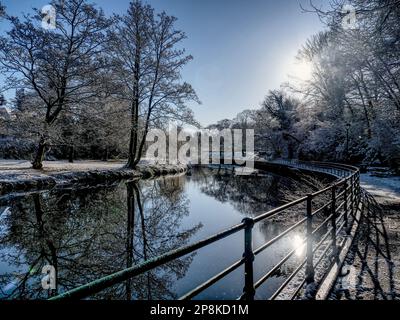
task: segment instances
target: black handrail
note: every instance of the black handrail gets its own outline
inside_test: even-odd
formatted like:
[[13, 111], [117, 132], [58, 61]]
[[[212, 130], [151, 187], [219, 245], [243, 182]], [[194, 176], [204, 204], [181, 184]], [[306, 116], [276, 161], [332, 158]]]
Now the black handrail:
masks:
[[[283, 264], [289, 260], [298, 248], [290, 252], [269, 271], [254, 284], [253, 276], [254, 257], [291, 232], [307, 222], [307, 235], [303, 244], [299, 245], [299, 248], [307, 244], [307, 257], [286, 280], [270, 299], [274, 299], [301, 270], [307, 264], [305, 279], [296, 291], [300, 291], [305, 283], [314, 281], [314, 269], [321, 259], [321, 256], [315, 265], [314, 262], [314, 255], [321, 245], [326, 241], [327, 237], [331, 235], [331, 243], [334, 256], [338, 256], [337, 243], [337, 233], [343, 229], [345, 222], [347, 227], [347, 219], [348, 215], [354, 216], [354, 211], [357, 209], [361, 194], [359, 181], [360, 175], [358, 168], [352, 166], [333, 163], [306, 162], [281, 160], [277, 164], [295, 167], [304, 170], [313, 171], [317, 168], [321, 168], [326, 173], [344, 178], [324, 189], [289, 203], [253, 218], [246, 218], [239, 224], [201, 241], [172, 251], [134, 266], [112, 274], [76, 288], [52, 298], [49, 300], [74, 299], [82, 299], [97, 293], [111, 286], [147, 272], [172, 261], [183, 257], [243, 230], [245, 234], [244, 251], [243, 258], [200, 285], [179, 299], [189, 299], [196, 296], [244, 264], [245, 268], [245, 285], [241, 299], [253, 300], [257, 288], [276, 273]], [[307, 210], [305, 217], [256, 250], [252, 249], [252, 231], [254, 224], [271, 218], [302, 203], [306, 203]], [[314, 198], [331, 191], [331, 199], [320, 208], [312, 211], [312, 202]], [[331, 214], [313, 230], [313, 219], [320, 213], [330, 208]], [[332, 226], [313, 250], [313, 241], [315, 237], [329, 222]], [[344, 201], [336, 207], [336, 201], [344, 195]], [[336, 224], [344, 217], [344, 222], [338, 229]], [[344, 190], [337, 195], [337, 190], [344, 185]], [[337, 215], [341, 209], [345, 211], [338, 217]]]

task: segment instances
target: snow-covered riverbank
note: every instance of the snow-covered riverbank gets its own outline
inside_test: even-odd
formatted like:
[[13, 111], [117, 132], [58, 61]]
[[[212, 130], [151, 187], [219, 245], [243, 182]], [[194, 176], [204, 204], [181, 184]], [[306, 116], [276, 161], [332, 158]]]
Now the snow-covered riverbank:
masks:
[[100, 183], [124, 179], [128, 179], [132, 180], [136, 179], [153, 177], [170, 174], [174, 174], [186, 172], [186, 166], [180, 165], [155, 165], [143, 162], [134, 170], [124, 169], [124, 162], [78, 161], [74, 163], [70, 163], [62, 161], [48, 161], [44, 162], [44, 170], [32, 170], [30, 163], [26, 161], [0, 160], [0, 195], [11, 192], [36, 190], [52, 188], [56, 185], [67, 185], [85, 183]]

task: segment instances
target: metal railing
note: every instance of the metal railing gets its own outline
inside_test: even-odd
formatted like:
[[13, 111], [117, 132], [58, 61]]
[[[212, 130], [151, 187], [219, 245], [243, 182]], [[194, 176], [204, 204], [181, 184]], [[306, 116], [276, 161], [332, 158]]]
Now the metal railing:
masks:
[[[286, 279], [270, 299], [276, 299], [287, 286], [300, 272], [305, 267], [304, 278], [299, 285], [293, 292], [291, 298], [295, 298], [306, 284], [312, 284], [315, 279], [315, 270], [330, 252], [332, 258], [337, 259], [340, 249], [338, 245], [338, 236], [343, 230], [348, 233], [350, 229], [349, 218], [354, 217], [360, 201], [361, 192], [360, 183], [360, 176], [358, 168], [346, 165], [331, 163], [305, 162], [281, 160], [273, 163], [305, 170], [321, 172], [340, 177], [334, 183], [320, 191], [313, 193], [253, 218], [245, 218], [241, 223], [201, 241], [169, 252], [139, 264], [104, 277], [54, 297], [49, 300], [74, 299], [81, 299], [86, 298], [112, 286], [147, 272], [172, 261], [181, 258], [239, 232], [244, 232], [244, 252], [242, 258], [181, 297], [180, 300], [185, 300], [193, 298], [240, 267], [244, 264], [244, 285], [243, 294], [238, 298], [244, 300], [253, 300], [257, 289], [275, 274], [296, 252], [298, 248], [294, 249], [276, 264], [263, 276], [255, 282], [254, 277], [254, 260], [261, 253], [291, 232], [305, 225], [306, 234], [305, 239], [300, 247], [306, 246], [306, 257]], [[253, 228], [258, 223], [263, 222], [299, 205], [304, 205], [305, 209], [303, 218], [257, 249], [253, 249]], [[321, 206], [314, 208], [317, 197], [325, 197]], [[322, 222], [315, 226], [318, 217], [321, 213], [325, 214]]]

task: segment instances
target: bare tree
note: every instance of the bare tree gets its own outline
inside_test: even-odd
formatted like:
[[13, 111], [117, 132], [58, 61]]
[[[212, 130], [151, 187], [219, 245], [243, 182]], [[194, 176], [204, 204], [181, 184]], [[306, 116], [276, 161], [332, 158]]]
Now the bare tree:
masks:
[[34, 169], [41, 169], [47, 145], [51, 139], [50, 129], [63, 112], [88, 103], [99, 93], [94, 89], [99, 82], [98, 75], [104, 66], [104, 62], [101, 56], [102, 47], [106, 40], [105, 31], [110, 26], [110, 21], [106, 19], [102, 11], [83, 0], [77, 0], [63, 1], [59, 0], [51, 2], [57, 13], [56, 30], [46, 30], [40, 26], [41, 17], [38, 13], [34, 16], [25, 15], [22, 21], [15, 17], [7, 17], [12, 29], [6, 35], [0, 38], [0, 70], [7, 75], [7, 88], [25, 88], [35, 94], [40, 100], [39, 106], [42, 126], [36, 155], [32, 164]]
[[135, 168], [142, 156], [147, 134], [152, 125], [161, 119], [177, 119], [189, 122], [194, 122], [192, 112], [185, 106], [185, 102], [191, 100], [198, 101], [197, 95], [190, 85], [181, 81], [181, 69], [193, 58], [186, 55], [184, 50], [177, 48], [185, 38], [185, 34], [174, 27], [176, 19], [164, 13], [155, 15], [153, 9], [139, 1], [130, 2], [130, 6], [126, 15], [117, 19], [121, 22], [113, 29], [110, 51], [112, 57], [116, 79], [121, 89], [119, 94], [129, 107], [131, 122], [129, 150], [127, 168]]

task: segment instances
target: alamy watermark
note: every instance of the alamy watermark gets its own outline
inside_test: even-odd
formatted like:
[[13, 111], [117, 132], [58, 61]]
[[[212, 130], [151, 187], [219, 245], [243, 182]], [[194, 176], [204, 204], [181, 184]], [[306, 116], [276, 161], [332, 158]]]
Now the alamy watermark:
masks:
[[[344, 4], [342, 7], [342, 14], [344, 15], [342, 19], [342, 28], [345, 30], [354, 30], [358, 28], [357, 17], [356, 10], [354, 6], [349, 4]], [[41, 12], [42, 16], [42, 22], [41, 24], [44, 29], [48, 30], [52, 30], [56, 29], [56, 23], [57, 13], [55, 7], [49, 4], [42, 7]], [[62, 5], [63, 7], [63, 2]], [[1, 11], [0, 14], [1, 16]]]
[[189, 133], [183, 130], [179, 132], [177, 128], [173, 127], [167, 133], [160, 129], [156, 129], [150, 130], [146, 138], [148, 145], [146, 155], [146, 159], [151, 160], [159, 164], [178, 164], [207, 165], [212, 164], [217, 165], [221, 164], [228, 165], [238, 165], [253, 169], [254, 167], [254, 129], [247, 129], [201, 130]]
[[354, 30], [358, 28], [357, 18], [356, 11], [355, 7], [349, 4], [345, 4], [342, 8], [342, 13], [344, 16], [342, 19], [342, 28], [345, 30]]
[[47, 30], [52, 30], [56, 29], [56, 9], [51, 5], [44, 5], [41, 10], [42, 16], [42, 20], [41, 24], [42, 28], [46, 29]]
[[44, 274], [44, 276], [41, 281], [42, 287], [45, 290], [55, 290], [57, 286], [56, 279], [56, 270], [54, 266], [50, 265], [45, 265], [42, 269], [42, 274]]

